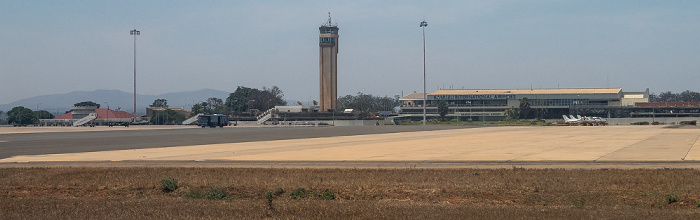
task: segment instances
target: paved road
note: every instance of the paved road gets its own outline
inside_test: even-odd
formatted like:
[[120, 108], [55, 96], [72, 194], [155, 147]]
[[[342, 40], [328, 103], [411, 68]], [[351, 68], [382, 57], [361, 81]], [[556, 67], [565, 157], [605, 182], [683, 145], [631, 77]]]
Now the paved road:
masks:
[[[20, 155], [34, 155], [68, 153], [155, 148], [167, 147], [248, 142], [310, 138], [389, 133], [452, 129], [465, 127], [441, 126], [374, 126], [352, 127], [275, 127], [271, 126], [259, 127], [198, 128], [189, 127], [180, 129], [140, 129], [136, 126], [132, 126], [132, 130], [114, 127], [120, 130], [103, 131], [58, 132], [36, 133], [19, 133], [0, 134], [0, 159]], [[35, 130], [41, 132], [42, 127]], [[68, 130], [73, 128], [64, 128]]]
[[93, 132], [41, 133], [0, 135], [0, 151], [5, 159], [0, 158], [0, 167], [15, 166], [54, 166], [83, 164], [89, 166], [147, 166], [169, 164], [188, 166], [266, 167], [417, 167], [421, 168], [438, 167], [560, 167], [567, 168], [588, 167], [632, 168], [637, 167], [653, 168], [667, 167], [700, 168], [700, 129], [693, 127], [670, 128], [661, 126], [567, 126], [483, 127], [473, 128], [442, 126], [372, 126], [368, 127], [247, 127], [207, 129], [185, 129]]

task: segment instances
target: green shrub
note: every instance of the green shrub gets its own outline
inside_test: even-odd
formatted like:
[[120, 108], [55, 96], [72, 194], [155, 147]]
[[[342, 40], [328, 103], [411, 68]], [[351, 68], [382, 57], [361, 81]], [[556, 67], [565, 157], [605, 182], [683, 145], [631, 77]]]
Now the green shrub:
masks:
[[193, 191], [189, 191], [187, 194], [183, 195], [187, 198], [194, 199], [202, 199], [206, 196], [200, 192], [200, 191], [195, 190], [191, 190]]
[[313, 191], [311, 190], [307, 190], [303, 188], [299, 188], [291, 192], [289, 196], [294, 199], [302, 199], [307, 197], [313, 194]]
[[319, 199], [326, 200], [335, 200], [335, 198], [336, 198], [334, 193], [328, 189], [326, 189], [324, 190], [315, 196]]
[[274, 197], [279, 196], [284, 193], [286, 192], [281, 188], [276, 188], [278, 189], [268, 191], [267, 193], [268, 197]]
[[586, 199], [582, 197], [577, 197], [579, 198], [576, 198], [573, 202], [574, 207], [579, 208], [583, 208], [585, 206], [586, 200]]
[[282, 194], [285, 192], [282, 188], [276, 188], [278, 189], [268, 191], [266, 194], [266, 197], [269, 211], [270, 210], [274, 210], [273, 203], [273, 198]]
[[178, 184], [177, 180], [171, 177], [169, 177], [161, 179], [162, 190], [167, 193], [172, 192], [178, 189]]
[[700, 207], [700, 200], [696, 202], [696, 207]]
[[667, 203], [670, 204], [678, 201], [677, 197], [675, 196], [677, 195], [671, 194], [667, 194], [665, 198]]
[[650, 123], [646, 121], [640, 121], [642, 122], [638, 122], [630, 123], [633, 125], [649, 125]]
[[[336, 198], [335, 194], [330, 190], [326, 189], [320, 192], [316, 192], [312, 190], [308, 190], [303, 188], [298, 188], [290, 193], [289, 197], [293, 199], [302, 199], [310, 197], [312, 198], [324, 200], [335, 200]], [[268, 193], [268, 198], [271, 198], [271, 193], [275, 193], [271, 191], [269, 192]]]
[[205, 196], [207, 199], [214, 200], [223, 200], [228, 198], [229, 197], [228, 194], [225, 189], [221, 188], [213, 187], [206, 191]]

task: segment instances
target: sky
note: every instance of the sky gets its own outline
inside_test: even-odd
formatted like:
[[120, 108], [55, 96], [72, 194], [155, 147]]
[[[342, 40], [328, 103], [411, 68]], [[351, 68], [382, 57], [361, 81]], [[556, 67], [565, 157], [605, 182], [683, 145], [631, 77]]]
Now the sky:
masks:
[[232, 92], [239, 86], [258, 88], [277, 86], [284, 92], [284, 98], [306, 102], [319, 97], [318, 27], [326, 22], [330, 11], [333, 23], [339, 27], [338, 92], [340, 96], [362, 93], [380, 96], [406, 95], [423, 90], [423, 31], [418, 25], [424, 20], [428, 22], [425, 33], [427, 92], [443, 89], [607, 88], [614, 87], [624, 91], [679, 92], [687, 90], [699, 91], [700, 73], [700, 1], [591, 0], [587, 1], [542, 0], [446, 1], [334, 1], [156, 1], [84, 1], [0, 0], [0, 104], [40, 95], [109, 89], [133, 92], [134, 38], [128, 31], [136, 29], [141, 33], [136, 38], [136, 73], [137, 93], [151, 95], [208, 88]]

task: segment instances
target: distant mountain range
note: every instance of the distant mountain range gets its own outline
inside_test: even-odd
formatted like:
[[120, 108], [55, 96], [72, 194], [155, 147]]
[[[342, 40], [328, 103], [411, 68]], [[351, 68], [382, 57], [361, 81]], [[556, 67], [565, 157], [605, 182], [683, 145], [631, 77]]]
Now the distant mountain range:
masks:
[[[133, 112], [133, 93], [124, 92], [119, 90], [95, 90], [93, 91], [77, 91], [64, 94], [43, 95], [20, 100], [10, 103], [0, 105], [0, 111], [6, 112], [17, 106], [23, 106], [35, 110], [46, 110], [57, 116], [69, 111], [73, 104], [85, 101], [92, 101], [99, 104], [103, 107], [109, 106], [110, 109], [118, 109], [128, 112]], [[200, 103], [212, 97], [219, 98], [224, 100], [229, 96], [230, 92], [208, 89], [201, 89], [203, 90], [167, 93], [159, 95], [137, 95], [137, 114], [145, 114], [145, 108], [152, 104], [155, 99], [166, 99], [170, 107], [177, 107], [190, 109], [193, 103]]]

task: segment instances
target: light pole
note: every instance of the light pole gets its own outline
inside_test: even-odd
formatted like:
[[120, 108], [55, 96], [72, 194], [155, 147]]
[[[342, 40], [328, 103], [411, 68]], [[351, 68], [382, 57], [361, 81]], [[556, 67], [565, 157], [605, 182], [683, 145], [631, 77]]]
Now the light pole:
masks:
[[423, 79], [424, 83], [423, 89], [424, 87], [423, 100], [423, 124], [425, 127], [426, 123], [426, 108], [427, 102], [426, 104], [427, 99], [426, 90], [426, 61], [425, 56], [426, 52], [425, 47], [425, 33], [424, 28], [428, 25], [426, 21], [422, 21], [420, 24], [421, 29], [422, 27], [423, 37], [423, 62], [424, 66], [423, 71], [424, 75]]
[[41, 119], [40, 113], [41, 114], [39, 111], [39, 105], [42, 103], [37, 103], [36, 111], [35, 109], [34, 111], [37, 116], [37, 123], [41, 124], [40, 123], [40, 119]]
[[133, 114], [133, 120], [135, 123], [136, 117], [136, 36], [139, 35], [140, 35], [140, 31], [139, 31], [135, 29], [130, 31], [130, 35], [133, 35], [134, 37], [134, 95]]
[[107, 106], [107, 118], [106, 116], [107, 120], [107, 125], [110, 126], [111, 126], [109, 119], [109, 115], [110, 111], [109, 113], [110, 110], [108, 102], [104, 102]]

